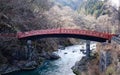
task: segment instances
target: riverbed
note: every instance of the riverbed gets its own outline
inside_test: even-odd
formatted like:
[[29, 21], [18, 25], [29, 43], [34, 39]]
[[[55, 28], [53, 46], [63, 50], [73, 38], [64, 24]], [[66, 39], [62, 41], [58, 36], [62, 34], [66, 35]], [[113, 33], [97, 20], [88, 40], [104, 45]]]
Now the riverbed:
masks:
[[6, 75], [75, 75], [72, 70], [71, 67], [75, 65], [75, 62], [79, 61], [82, 57], [83, 56], [85, 56], [80, 52], [80, 48], [81, 49], [85, 48], [85, 45], [72, 45], [74, 46], [69, 46], [64, 49], [65, 50], [57, 49], [59, 50], [54, 53], [57, 53], [61, 58], [57, 60], [52, 61], [54, 60], [45, 60], [45, 61], [42, 66], [41, 66], [34, 70], [28, 71], [21, 71], [13, 72]]

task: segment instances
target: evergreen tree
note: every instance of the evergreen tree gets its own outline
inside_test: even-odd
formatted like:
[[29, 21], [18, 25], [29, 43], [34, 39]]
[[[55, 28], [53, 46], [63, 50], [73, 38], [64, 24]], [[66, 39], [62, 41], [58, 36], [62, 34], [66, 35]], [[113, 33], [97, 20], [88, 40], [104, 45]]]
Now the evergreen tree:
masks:
[[97, 18], [98, 17], [99, 17], [102, 12], [102, 8], [104, 3], [104, 1], [98, 0], [87, 0], [87, 2], [82, 3], [80, 7], [79, 12], [83, 11], [84, 8], [85, 10], [84, 14], [85, 13], [86, 15], [90, 15], [88, 14], [93, 15]]

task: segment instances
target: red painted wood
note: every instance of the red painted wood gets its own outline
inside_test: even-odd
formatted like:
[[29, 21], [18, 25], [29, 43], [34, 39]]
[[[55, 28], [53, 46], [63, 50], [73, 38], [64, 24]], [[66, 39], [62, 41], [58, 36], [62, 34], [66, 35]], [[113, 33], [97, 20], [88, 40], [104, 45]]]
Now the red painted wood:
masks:
[[23, 38], [31, 36], [39, 35], [52, 34], [71, 34], [84, 35], [89, 36], [102, 38], [110, 40], [112, 38], [113, 34], [104, 33], [93, 31], [86, 30], [72, 29], [65, 29], [61, 28], [63, 29], [60, 28], [58, 29], [53, 29], [39, 30], [35, 30], [22, 33], [22, 32], [17, 33], [17, 38]]
[[11, 37], [15, 37], [16, 35], [16, 37], [21, 39], [27, 37], [39, 35], [53, 34], [72, 34], [83, 35], [95, 37], [101, 38], [109, 40], [113, 37], [111, 36], [114, 36], [114, 34], [104, 33], [93, 31], [86, 30], [72, 29], [65, 29], [61, 28], [63, 29], [60, 28], [58, 29], [52, 29], [40, 30], [36, 30], [25, 32], [20, 32], [16, 34], [18, 35], [12, 34], [0, 34], [0, 36]]

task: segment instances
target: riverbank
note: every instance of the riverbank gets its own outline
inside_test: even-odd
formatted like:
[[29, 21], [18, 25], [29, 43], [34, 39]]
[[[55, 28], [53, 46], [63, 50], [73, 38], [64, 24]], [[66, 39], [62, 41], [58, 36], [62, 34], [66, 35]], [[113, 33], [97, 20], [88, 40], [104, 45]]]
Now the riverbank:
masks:
[[39, 58], [38, 61], [31, 61], [33, 60], [29, 61], [16, 61], [15, 60], [14, 65], [5, 64], [1, 65], [0, 70], [1, 75], [2, 74], [6, 74], [5, 75], [8, 73], [12, 73], [11, 72], [24, 70], [25, 71], [33, 70], [39, 67], [40, 65], [41, 67], [43, 63], [46, 59], [49, 60], [56, 60], [60, 58], [60, 56], [55, 53], [43, 53], [37, 58]]
[[76, 62], [76, 63], [72, 68], [73, 72], [77, 75], [99, 75], [99, 71], [98, 62], [99, 60], [97, 58], [97, 53], [96, 56], [93, 56], [88, 59], [87, 57], [82, 57], [82, 59], [80, 61]]
[[[45, 60], [43, 64], [36, 69], [35, 70], [27, 71], [19, 71], [6, 74], [7, 75], [75, 75], [72, 71], [71, 67], [75, 64], [75, 62], [81, 59], [83, 55], [80, 51], [80, 48], [83, 48], [79, 45], [76, 45], [67, 47], [63, 50], [57, 49], [59, 50], [53, 53], [57, 53], [61, 58], [60, 58], [56, 60]], [[68, 54], [65, 54], [66, 53]]]
[[[16, 65], [11, 65], [5, 64], [1, 66], [0, 71], [1, 74], [5, 74], [10, 73], [15, 71], [26, 70], [32, 70], [37, 68], [38, 64], [39, 63], [37, 63], [34, 61], [28, 61], [30, 62], [23, 61], [19, 61], [19, 63], [18, 61]], [[40, 65], [41, 64], [39, 64], [39, 65]]]
[[[57, 50], [57, 46], [55, 41], [54, 44], [56, 45], [47, 44], [46, 40], [45, 39], [40, 42], [40, 40], [36, 42], [34, 41], [32, 41], [32, 43], [28, 48], [28, 45], [26, 41], [27, 40], [21, 41], [17, 40], [19, 39], [8, 37], [0, 37], [0, 74], [8, 73], [11, 72], [20, 70], [25, 69], [33, 69], [42, 64], [45, 59], [57, 59], [60, 57], [54, 54], [51, 53], [56, 50]], [[68, 42], [64, 44], [68, 45], [71, 44], [69, 43], [71, 42]], [[46, 44], [44, 43], [45, 41], [46, 43]], [[48, 38], [47, 40], [49, 40]]]
[[113, 40], [111, 43], [97, 43], [96, 49], [97, 53], [97, 54], [94, 55], [94, 58], [90, 59], [85, 58], [87, 57], [83, 57], [80, 61], [76, 62], [76, 64], [72, 67], [73, 71], [76, 75], [111, 75], [109, 74], [114, 75], [119, 75], [120, 73], [120, 46], [119, 44], [114, 42]]

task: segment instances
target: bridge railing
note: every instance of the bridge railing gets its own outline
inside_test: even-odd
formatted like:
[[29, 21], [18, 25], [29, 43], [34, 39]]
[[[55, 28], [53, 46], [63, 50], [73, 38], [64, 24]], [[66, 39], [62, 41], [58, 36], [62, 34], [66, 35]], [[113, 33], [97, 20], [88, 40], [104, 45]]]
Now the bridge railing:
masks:
[[36, 30], [25, 32], [19, 32], [17, 35], [18, 38], [22, 38], [32, 36], [38, 35], [51, 34], [73, 34], [84, 35], [91, 36], [98, 37], [106, 39], [111, 39], [113, 35], [112, 34], [99, 32], [93, 31], [84, 30], [74, 29], [67, 29], [63, 28], [60, 28], [56, 29], [52, 29], [40, 30]]

